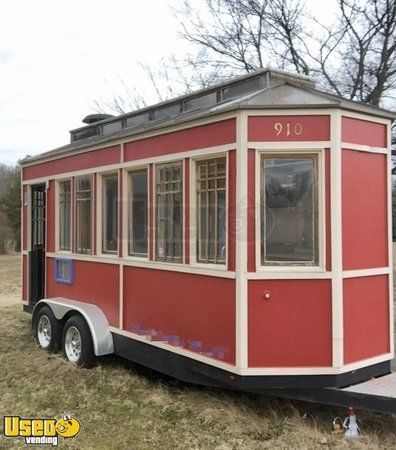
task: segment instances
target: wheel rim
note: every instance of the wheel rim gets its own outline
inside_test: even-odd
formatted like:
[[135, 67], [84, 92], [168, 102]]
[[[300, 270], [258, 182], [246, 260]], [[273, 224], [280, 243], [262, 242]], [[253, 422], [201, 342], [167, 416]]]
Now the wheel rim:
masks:
[[37, 335], [40, 346], [45, 349], [46, 348], [50, 345], [51, 341], [51, 335], [52, 331], [51, 324], [49, 318], [45, 315], [43, 315], [39, 318]]
[[66, 331], [65, 340], [65, 352], [67, 357], [71, 362], [76, 363], [79, 359], [81, 355], [82, 341], [80, 333], [78, 329], [74, 326], [70, 326]]

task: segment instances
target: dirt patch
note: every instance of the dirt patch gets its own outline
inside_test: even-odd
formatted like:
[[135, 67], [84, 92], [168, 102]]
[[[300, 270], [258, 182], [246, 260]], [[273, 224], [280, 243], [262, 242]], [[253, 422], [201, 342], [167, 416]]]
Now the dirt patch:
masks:
[[0, 255], [0, 307], [17, 303], [21, 304], [21, 279], [20, 275], [21, 271], [21, 255]]

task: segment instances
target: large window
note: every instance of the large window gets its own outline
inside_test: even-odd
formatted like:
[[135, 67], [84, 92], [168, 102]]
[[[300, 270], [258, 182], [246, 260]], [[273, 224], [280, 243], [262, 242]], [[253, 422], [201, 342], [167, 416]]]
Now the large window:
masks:
[[116, 254], [118, 250], [118, 175], [110, 175], [102, 177], [102, 252], [109, 254]]
[[147, 257], [148, 221], [148, 197], [147, 170], [139, 170], [129, 173], [130, 180], [129, 213], [129, 247], [128, 251], [130, 256], [136, 256]]
[[181, 161], [176, 163], [158, 165], [156, 168], [156, 259], [160, 261], [177, 262], [182, 262], [182, 253], [183, 249], [182, 238], [183, 221], [182, 219], [183, 213], [182, 202], [183, 196], [182, 165]]
[[225, 264], [226, 252], [226, 158], [220, 158], [196, 162], [196, 184], [197, 206], [197, 262], [202, 263]]
[[92, 176], [84, 176], [76, 179], [76, 253], [91, 254], [92, 252]]
[[262, 265], [318, 265], [318, 157], [314, 155], [287, 155], [283, 156], [267, 155], [262, 157], [261, 168], [261, 257]]
[[59, 250], [66, 251], [71, 251], [71, 180], [59, 182], [59, 245]]

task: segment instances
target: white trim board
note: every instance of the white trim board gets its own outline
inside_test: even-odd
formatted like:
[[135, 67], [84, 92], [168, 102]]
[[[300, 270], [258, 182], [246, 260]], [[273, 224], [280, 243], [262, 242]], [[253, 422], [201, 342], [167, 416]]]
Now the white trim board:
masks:
[[235, 200], [236, 210], [235, 219], [238, 226], [235, 227], [235, 252], [236, 288], [235, 300], [236, 302], [236, 325], [235, 329], [236, 335], [236, 366], [241, 369], [248, 367], [248, 297], [247, 268], [247, 242], [248, 216], [246, 213], [248, 205], [248, 185], [247, 181], [248, 167], [247, 134], [247, 114], [244, 112], [240, 112], [237, 118], [237, 122], [236, 175], [236, 185]]
[[99, 255], [101, 256], [64, 253], [47, 252], [45, 257], [52, 258], [57, 258], [70, 259], [89, 262], [120, 265], [141, 268], [187, 273], [201, 275], [217, 277], [222, 278], [235, 279], [236, 275], [235, 272], [231, 272], [224, 269], [210, 268], [204, 268], [181, 264], [152, 261], [142, 258], [142, 262], [136, 259], [128, 258], [122, 258], [114, 257], [114, 255]]
[[341, 132], [341, 111], [332, 112], [331, 119], [331, 135], [330, 162], [331, 167], [330, 184], [331, 218], [331, 244], [332, 290], [332, 337], [333, 359], [333, 367], [338, 368], [343, 367], [344, 353], [343, 314], [343, 288], [342, 233], [342, 187]]
[[272, 271], [266, 271], [260, 270], [256, 272], [250, 272], [246, 275], [248, 280], [280, 280], [303, 279], [307, 280], [320, 279], [332, 279], [332, 272], [323, 271], [313, 272], [303, 271], [305, 272], [296, 272], [291, 270], [288, 272]]
[[393, 270], [388, 267], [383, 267], [379, 268], [359, 269], [351, 270], [347, 270], [343, 271], [343, 279], [355, 278], [360, 277], [366, 277], [382, 275], [390, 275], [392, 271]]
[[264, 150], [272, 150], [288, 152], [292, 151], [294, 152], [301, 151], [320, 150], [327, 148], [330, 148], [331, 142], [329, 141], [249, 141], [247, 144], [249, 149]]
[[374, 147], [366, 145], [363, 145], [346, 142], [341, 142], [341, 147], [343, 151], [348, 150], [353, 150], [363, 152], [365, 152], [383, 154], [387, 154], [389, 150], [386, 148], [378, 147]]

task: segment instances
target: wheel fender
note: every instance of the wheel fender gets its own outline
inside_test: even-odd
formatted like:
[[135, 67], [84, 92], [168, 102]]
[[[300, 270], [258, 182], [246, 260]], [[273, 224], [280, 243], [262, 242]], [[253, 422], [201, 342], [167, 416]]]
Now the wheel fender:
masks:
[[62, 320], [67, 313], [71, 311], [75, 311], [79, 313], [83, 316], [87, 323], [91, 332], [95, 355], [100, 356], [113, 353], [114, 351], [114, 343], [113, 338], [108, 321], [102, 310], [98, 307], [96, 305], [60, 297], [43, 299], [35, 305], [32, 318], [32, 323], [34, 325], [38, 312], [44, 304], [49, 306], [58, 320]]

